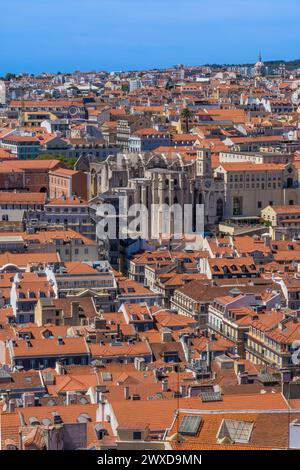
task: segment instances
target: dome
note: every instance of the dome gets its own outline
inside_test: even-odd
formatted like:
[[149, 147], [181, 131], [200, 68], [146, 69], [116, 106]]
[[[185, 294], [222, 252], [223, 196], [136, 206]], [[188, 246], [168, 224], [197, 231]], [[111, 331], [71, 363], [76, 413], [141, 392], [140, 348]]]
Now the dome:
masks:
[[262, 62], [262, 57], [260, 53], [259, 58], [254, 67], [255, 73], [255, 75], [259, 75], [263, 74], [265, 66], [263, 60]]
[[255, 68], [260, 68], [264, 67], [264, 63], [262, 61], [258, 61], [255, 65]]

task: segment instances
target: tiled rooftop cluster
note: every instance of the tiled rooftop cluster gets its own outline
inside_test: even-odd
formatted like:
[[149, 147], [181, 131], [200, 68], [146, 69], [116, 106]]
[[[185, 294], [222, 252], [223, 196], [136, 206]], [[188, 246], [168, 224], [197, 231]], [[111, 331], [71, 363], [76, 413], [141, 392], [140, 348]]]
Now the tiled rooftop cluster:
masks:
[[[251, 67], [178, 67], [140, 72], [20, 75], [1, 82], [0, 92], [0, 450], [59, 449], [247, 450], [300, 449], [300, 130], [300, 70], [265, 65], [261, 60]], [[157, 203], [192, 207], [193, 230], [177, 233], [169, 220], [170, 232], [164, 231], [165, 219]], [[126, 201], [126, 215], [135, 204], [144, 204], [148, 210], [149, 236], [144, 236], [143, 227], [129, 228], [126, 237], [121, 237], [121, 197]], [[106, 214], [107, 203], [115, 208], [110, 219], [118, 227], [114, 237], [98, 232]], [[198, 206], [203, 206], [202, 229], [197, 230]]]

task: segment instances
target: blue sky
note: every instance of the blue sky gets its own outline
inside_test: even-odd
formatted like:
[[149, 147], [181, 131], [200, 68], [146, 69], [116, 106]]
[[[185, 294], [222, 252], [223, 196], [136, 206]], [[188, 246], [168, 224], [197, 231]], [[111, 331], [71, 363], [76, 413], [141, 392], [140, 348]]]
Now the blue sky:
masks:
[[37, 73], [45, 71], [110, 70], [138, 69], [169, 66], [180, 63], [188, 64], [254, 62], [261, 48], [264, 59], [293, 59], [300, 58], [300, 0], [116, 0], [0, 0], [0, 75], [9, 72], [26, 72]]

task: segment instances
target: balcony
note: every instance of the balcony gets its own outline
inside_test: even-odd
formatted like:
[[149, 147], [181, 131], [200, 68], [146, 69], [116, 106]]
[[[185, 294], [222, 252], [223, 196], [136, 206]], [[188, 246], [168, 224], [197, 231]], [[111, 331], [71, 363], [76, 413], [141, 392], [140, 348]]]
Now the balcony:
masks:
[[261, 351], [263, 352], [258, 351], [251, 346], [250, 347], [247, 343], [245, 346], [245, 351], [253, 354], [257, 357], [271, 364], [274, 361], [272, 361], [264, 354], [264, 350]]

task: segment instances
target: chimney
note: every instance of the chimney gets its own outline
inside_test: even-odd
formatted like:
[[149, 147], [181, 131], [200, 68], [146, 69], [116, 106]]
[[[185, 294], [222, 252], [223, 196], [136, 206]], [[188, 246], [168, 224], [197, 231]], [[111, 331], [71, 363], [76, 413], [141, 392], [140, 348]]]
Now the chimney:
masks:
[[126, 386], [124, 388], [124, 398], [125, 400], [129, 400], [130, 397], [129, 388], [130, 387]]
[[168, 381], [167, 379], [163, 379], [162, 382], [162, 392], [168, 392]]
[[95, 389], [96, 397], [96, 403], [102, 403], [105, 398], [105, 395], [103, 395], [107, 392], [107, 388], [106, 385], [96, 385]]
[[60, 336], [58, 336], [57, 339], [58, 345], [63, 345], [64, 343], [63, 338]]

